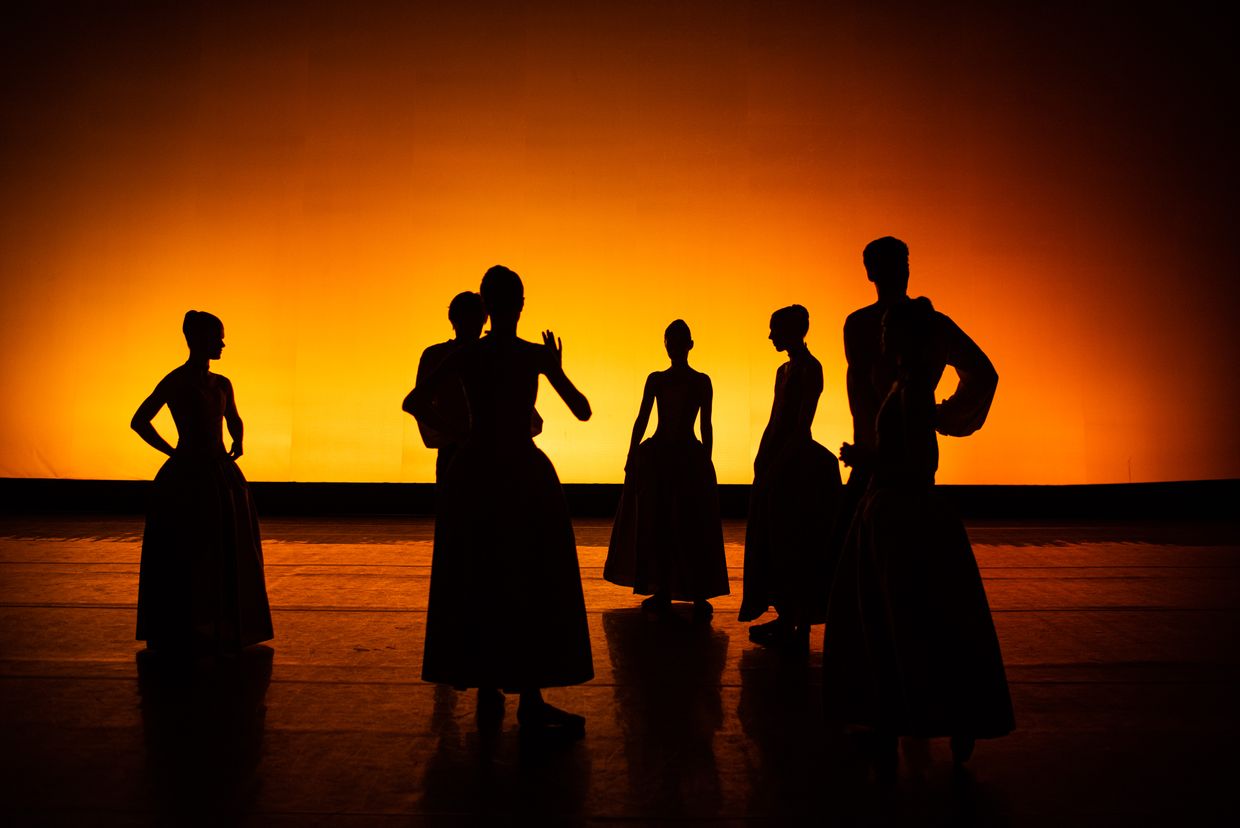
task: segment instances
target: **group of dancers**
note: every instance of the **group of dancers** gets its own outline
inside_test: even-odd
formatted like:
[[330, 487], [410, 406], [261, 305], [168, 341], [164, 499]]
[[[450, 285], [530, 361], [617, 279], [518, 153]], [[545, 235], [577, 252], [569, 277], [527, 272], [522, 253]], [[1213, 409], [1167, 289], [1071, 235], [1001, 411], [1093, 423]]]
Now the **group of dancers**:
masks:
[[[969, 759], [975, 740], [1008, 734], [1015, 724], [1000, 651], [980, 575], [963, 525], [934, 489], [938, 433], [964, 437], [983, 425], [997, 386], [997, 373], [977, 345], [925, 298], [908, 298], [908, 247], [886, 236], [867, 245], [862, 260], [878, 301], [849, 315], [844, 330], [854, 441], [841, 446], [840, 458], [852, 471], [843, 486], [836, 456], [813, 440], [811, 427], [823, 385], [823, 369], [805, 344], [810, 314], [799, 304], [777, 310], [770, 319], [770, 342], [789, 359], [777, 369], [773, 407], [757, 453], [745, 540], [742, 621], [754, 621], [774, 608], [775, 619], [749, 627], [751, 641], [795, 652], [807, 648], [811, 625], [824, 623], [824, 693], [828, 718], [871, 741], [881, 770], [894, 768], [898, 736], [949, 737], [957, 763]], [[591, 405], [563, 371], [563, 343], [549, 330], [535, 343], [517, 336], [525, 289], [517, 273], [498, 265], [485, 273], [478, 293], [461, 293], [448, 307], [455, 338], [425, 350], [403, 409], [415, 417], [425, 445], [438, 450], [435, 534], [422, 675], [428, 681], [477, 690], [479, 715], [502, 716], [505, 693], [519, 694], [517, 717], [523, 731], [583, 736], [585, 718], [546, 704], [542, 689], [585, 683], [594, 673], [573, 527], [555, 467], [533, 441], [543, 424], [534, 404], [542, 375], [579, 420], [590, 419]], [[236, 459], [242, 455], [243, 430], [228, 380], [208, 370], [223, 349], [223, 325], [217, 317], [191, 310], [183, 323], [191, 358], [161, 381], [134, 416], [132, 426], [149, 444], [170, 456], [156, 478], [143, 544], [137, 637], [155, 649], [235, 649], [272, 638], [256, 516]], [[664, 614], [674, 601], [691, 601], [694, 618], [706, 623], [714, 612], [710, 600], [729, 592], [712, 449], [712, 383], [688, 364], [694, 344], [689, 326], [677, 318], [663, 335], [670, 366], [648, 376], [632, 435], [603, 577], [643, 595], [642, 609]], [[156, 432], [150, 420], [167, 403], [179, 432], [175, 449]], [[961, 379], [950, 398], [936, 404], [935, 389], [947, 364]], [[658, 426], [643, 440], [656, 409]], [[234, 442], [225, 451], [222, 423]]]

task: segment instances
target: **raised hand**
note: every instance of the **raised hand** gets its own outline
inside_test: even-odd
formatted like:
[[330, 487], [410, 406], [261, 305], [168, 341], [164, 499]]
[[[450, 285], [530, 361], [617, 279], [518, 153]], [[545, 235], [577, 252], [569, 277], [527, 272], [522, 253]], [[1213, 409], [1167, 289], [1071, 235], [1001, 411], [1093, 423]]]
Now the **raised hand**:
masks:
[[562, 340], [556, 338], [552, 331], [547, 330], [542, 333], [544, 347], [551, 356], [552, 365], [557, 369], [562, 369], [562, 359], [563, 351]]
[[548, 363], [546, 369], [546, 374], [553, 387], [579, 420], [586, 421], [591, 417], [591, 410], [587, 400], [565, 375], [562, 365], [563, 348], [562, 341], [556, 338], [552, 331], [546, 330], [542, 335]]

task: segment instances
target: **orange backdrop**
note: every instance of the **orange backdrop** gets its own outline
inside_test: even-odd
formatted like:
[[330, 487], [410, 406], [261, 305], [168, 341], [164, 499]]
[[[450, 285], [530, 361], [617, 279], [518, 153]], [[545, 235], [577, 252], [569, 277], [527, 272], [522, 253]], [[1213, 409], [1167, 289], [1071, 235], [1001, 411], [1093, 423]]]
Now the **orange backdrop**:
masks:
[[564, 338], [566, 367], [597, 413], [579, 425], [544, 385], [542, 444], [567, 482], [618, 482], [645, 374], [666, 366], [660, 335], [671, 319], [686, 318], [698, 343], [691, 361], [715, 380], [716, 465], [722, 482], [748, 482], [780, 358], [765, 339], [771, 310], [798, 301], [811, 310], [810, 346], [828, 375], [814, 432], [833, 450], [850, 435], [840, 331], [846, 313], [873, 300], [859, 258], [866, 241], [890, 232], [912, 247], [912, 293], [928, 295], [992, 356], [1002, 379], [988, 425], [969, 440], [943, 439], [941, 483], [1083, 483], [1238, 477], [1234, 223], [1235, 177], [1228, 28], [1196, 12], [1155, 20], [1040, 5], [1037, 14], [951, 4], [928, 11], [709, 1], [606, 4], [347, 4], [336, 12], [305, 4], [37, 4], [15, 14], [4, 38], [3, 301], [0, 315], [0, 477], [150, 478], [162, 459], [127, 429], [134, 407], [185, 354], [179, 324], [186, 308], [208, 309], [225, 319], [228, 347], [217, 369], [233, 380], [248, 434], [243, 469], [254, 480], [431, 481], [434, 460], [399, 407], [424, 346], [450, 337], [445, 306], [497, 262], [526, 278], [525, 336], [548, 327]]

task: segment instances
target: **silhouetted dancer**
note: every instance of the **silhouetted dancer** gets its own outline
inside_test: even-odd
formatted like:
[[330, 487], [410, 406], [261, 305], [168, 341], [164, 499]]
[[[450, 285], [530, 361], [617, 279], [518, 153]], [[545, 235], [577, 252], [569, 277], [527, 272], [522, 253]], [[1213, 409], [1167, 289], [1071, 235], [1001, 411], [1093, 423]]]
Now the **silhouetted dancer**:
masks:
[[[908, 300], [909, 250], [904, 241], [888, 236], [871, 241], [863, 250], [863, 262], [869, 280], [875, 284], [877, 301], [848, 315], [844, 325], [844, 341], [847, 366], [846, 384], [854, 432], [853, 443], [841, 446], [840, 458], [851, 470], [834, 535], [834, 547], [839, 550], [868, 482], [869, 467], [865, 459], [873, 455], [877, 413], [895, 378], [895, 365], [881, 348], [881, 322], [884, 313], [893, 305]], [[935, 341], [945, 363], [955, 369], [960, 380], [953, 394], [937, 406], [934, 426], [939, 433], [949, 436], [968, 436], [984, 424], [997, 386], [997, 374], [987, 356], [947, 315], [934, 312]]]
[[[672, 367], [648, 375], [625, 466], [625, 481], [611, 535], [603, 578], [615, 584], [632, 587], [635, 594], [651, 595], [641, 603], [646, 610], [666, 611], [672, 600], [694, 601], [694, 616], [706, 620], [714, 611], [708, 599], [729, 593], [715, 469], [711, 460], [713, 433], [711, 418], [713, 393], [710, 377], [689, 367], [688, 356], [694, 344], [688, 324], [678, 318], [667, 327], [663, 341]], [[654, 436], [642, 443], [655, 401], [658, 405], [658, 421]], [[702, 440], [696, 438], [693, 425], [700, 416]]]
[[[448, 317], [454, 331], [453, 339], [427, 347], [422, 353], [417, 370], [415, 386], [423, 384], [447, 357], [464, 345], [480, 339], [487, 315], [481, 296], [477, 293], [468, 291], [457, 294], [449, 304]], [[458, 435], [468, 429], [469, 410], [463, 389], [457, 384], [444, 384], [431, 402], [439, 417], [459, 424]], [[422, 420], [417, 420], [418, 430], [425, 446], [437, 450], [436, 467], [436, 481], [440, 479], [459, 447], [452, 434], [440, 432]], [[534, 437], [541, 432], [542, 421], [535, 410], [532, 414], [531, 433]], [[414, 392], [410, 391], [402, 405], [402, 409], [410, 414]]]
[[[169, 373], [139, 407], [130, 425], [149, 445], [169, 456], [153, 482], [143, 540], [139, 585], [136, 638], [160, 650], [232, 652], [273, 637], [271, 617], [265, 586], [262, 551], [257, 517], [244, 476], [235, 462], [243, 454], [243, 428], [229, 379], [209, 371], [209, 361], [220, 358], [224, 344], [223, 322], [211, 314], [192, 310], [185, 315], [183, 329], [190, 351], [188, 362]], [[151, 420], [167, 404], [177, 428], [178, 438], [175, 449], [156, 430]], [[231, 450], [224, 450], [222, 426], [225, 422], [232, 441]]]
[[810, 624], [824, 621], [829, 536], [841, 488], [838, 459], [812, 438], [811, 427], [823, 386], [823, 368], [804, 343], [810, 319], [805, 307], [794, 305], [777, 310], [771, 317], [769, 337], [777, 351], [787, 352], [789, 360], [777, 369], [773, 408], [755, 460], [745, 544], [743, 600], [739, 615], [741, 622], [756, 619], [773, 606], [779, 614], [775, 620], [749, 628], [750, 639], [764, 645], [807, 647]]
[[[522, 694], [517, 716], [523, 730], [583, 735], [584, 719], [544, 703], [540, 688], [580, 684], [593, 678], [593, 668], [574, 536], [563, 492], [552, 464], [533, 442], [530, 427], [540, 375], [544, 375], [579, 420], [590, 418], [589, 403], [562, 371], [562, 344], [547, 330], [540, 346], [517, 337], [517, 325], [524, 305], [523, 286], [518, 274], [498, 265], [485, 273], [480, 291], [492, 322], [487, 336], [452, 353], [414, 393], [410, 408], [416, 417], [461, 442], [455, 459], [441, 478], [422, 673], [424, 680], [479, 689], [479, 705], [503, 704], [496, 688]], [[471, 416], [467, 434], [460, 424], [441, 418], [432, 402], [441, 389], [456, 382], [463, 388]]]
[[893, 366], [895, 379], [875, 418], [873, 453], [862, 455], [858, 446], [852, 454], [870, 468], [868, 486], [848, 535], [833, 586], [824, 643], [824, 691], [828, 718], [872, 735], [878, 750], [879, 776], [894, 777], [898, 736], [951, 737], [955, 762], [962, 763], [970, 757], [975, 739], [1003, 736], [1015, 727], [1001, 655], [980, 574], [963, 524], [934, 488], [938, 458], [935, 389], [945, 368], [946, 343], [941, 339], [942, 325], [928, 299], [920, 298], [891, 304], [882, 317], [881, 338], [885, 362]]

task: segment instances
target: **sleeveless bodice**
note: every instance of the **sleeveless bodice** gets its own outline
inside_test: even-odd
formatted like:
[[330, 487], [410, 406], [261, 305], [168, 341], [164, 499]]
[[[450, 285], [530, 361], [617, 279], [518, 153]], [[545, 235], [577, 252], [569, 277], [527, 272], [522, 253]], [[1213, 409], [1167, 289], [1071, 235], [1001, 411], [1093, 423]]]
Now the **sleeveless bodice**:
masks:
[[177, 448], [178, 453], [210, 454], [223, 452], [223, 419], [226, 402], [226, 393], [223, 378], [213, 374], [207, 374], [205, 379], [185, 373], [181, 375], [172, 387], [168, 403], [178, 433]]
[[691, 439], [695, 438], [694, 425], [701, 407], [702, 394], [701, 387], [703, 381], [697, 373], [675, 377], [669, 372], [660, 372], [655, 396], [658, 417], [655, 436], [664, 439]]
[[536, 401], [539, 375], [536, 346], [522, 340], [496, 340], [488, 335], [462, 353], [461, 379], [469, 409], [470, 423], [469, 442], [490, 444], [522, 444], [531, 442], [531, 421]]

